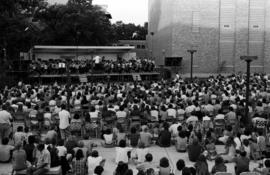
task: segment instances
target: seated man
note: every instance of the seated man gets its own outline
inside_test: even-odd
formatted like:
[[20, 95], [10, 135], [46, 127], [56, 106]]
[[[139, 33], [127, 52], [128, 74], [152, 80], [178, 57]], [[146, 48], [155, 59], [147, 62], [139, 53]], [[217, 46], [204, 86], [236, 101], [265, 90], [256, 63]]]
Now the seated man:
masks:
[[8, 145], [9, 141], [9, 139], [7, 138], [3, 138], [2, 141], [2, 146], [0, 143], [0, 163], [6, 163], [10, 162], [12, 153], [13, 149], [14, 151], [14, 146]]
[[30, 174], [39, 175], [43, 174], [49, 171], [51, 163], [51, 161], [50, 152], [46, 149], [44, 144], [39, 144], [37, 148], [36, 158], [36, 162], [33, 166], [28, 169], [30, 170], [28, 170]]
[[145, 162], [141, 163], [136, 166], [137, 170], [140, 171], [146, 172], [148, 170], [146, 169], [152, 168], [153, 168], [153, 169], [157, 167], [157, 165], [156, 165], [152, 162], [153, 158], [152, 154], [149, 153], [145, 155]]

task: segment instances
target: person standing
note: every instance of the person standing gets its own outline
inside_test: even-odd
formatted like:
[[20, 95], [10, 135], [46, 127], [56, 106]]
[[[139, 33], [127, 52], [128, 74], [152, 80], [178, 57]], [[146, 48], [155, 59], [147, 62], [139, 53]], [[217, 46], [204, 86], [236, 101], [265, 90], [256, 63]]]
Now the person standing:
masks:
[[2, 109], [0, 112], [0, 135], [1, 139], [6, 138], [8, 138], [11, 131], [11, 122], [12, 118], [11, 114], [7, 111], [7, 107], [8, 106], [4, 105], [3, 104]]
[[60, 118], [59, 125], [61, 137], [61, 139], [65, 140], [68, 137], [69, 133], [70, 117], [71, 119], [70, 113], [66, 110], [66, 106], [67, 105], [63, 104], [62, 103], [61, 110], [59, 113], [59, 120]]

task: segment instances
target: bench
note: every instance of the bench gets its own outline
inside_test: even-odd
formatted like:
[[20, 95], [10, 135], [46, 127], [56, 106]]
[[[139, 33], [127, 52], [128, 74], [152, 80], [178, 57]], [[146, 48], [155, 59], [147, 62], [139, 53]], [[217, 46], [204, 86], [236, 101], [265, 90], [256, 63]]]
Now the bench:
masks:
[[[50, 168], [50, 170], [49, 171], [44, 174], [46, 175], [62, 175], [62, 171], [61, 166], [57, 166], [57, 167]], [[28, 170], [23, 170], [19, 171], [15, 171], [15, 173], [13, 174], [18, 175], [26, 175], [27, 171]]]

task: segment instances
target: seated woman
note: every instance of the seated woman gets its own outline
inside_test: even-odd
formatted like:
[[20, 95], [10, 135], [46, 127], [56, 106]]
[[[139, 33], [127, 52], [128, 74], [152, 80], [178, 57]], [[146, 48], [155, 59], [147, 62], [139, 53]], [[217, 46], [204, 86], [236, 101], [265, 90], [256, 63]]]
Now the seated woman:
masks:
[[15, 150], [13, 151], [12, 160], [12, 166], [14, 171], [19, 171], [24, 170], [31, 166], [31, 163], [26, 160], [26, 153], [23, 149], [22, 146], [22, 142], [18, 142], [15, 147]]
[[170, 147], [171, 143], [171, 132], [169, 132], [168, 127], [169, 129], [169, 124], [165, 122], [163, 125], [163, 127], [164, 129], [160, 132], [158, 140], [158, 143], [160, 147]]
[[119, 145], [120, 146], [116, 147], [116, 156], [115, 160], [117, 164], [118, 163], [121, 161], [124, 163], [128, 163], [130, 156], [130, 151], [133, 149], [129, 147], [126, 147], [126, 142], [125, 140], [121, 140], [119, 143]]
[[207, 159], [210, 160], [210, 161], [215, 159], [217, 155], [216, 146], [215, 148], [215, 143], [213, 142], [209, 142], [209, 140], [206, 140], [205, 143], [205, 149], [207, 152]]
[[2, 140], [2, 144], [0, 144], [0, 163], [6, 163], [10, 162], [13, 149], [14, 149], [14, 147], [10, 145], [8, 145], [9, 141], [9, 139], [7, 138], [3, 138]]
[[226, 143], [225, 148], [225, 153], [220, 154], [222, 158], [223, 158], [225, 162], [232, 162], [236, 154], [236, 150], [235, 147], [236, 145], [233, 139], [233, 137], [229, 137]]
[[73, 173], [75, 175], [85, 175], [86, 173], [86, 159], [83, 154], [83, 152], [80, 148], [75, 155], [75, 157], [72, 162], [72, 165], [73, 169], [72, 167]]
[[82, 122], [80, 118], [80, 115], [76, 113], [74, 116], [75, 117], [71, 120], [70, 127], [71, 132], [74, 132], [78, 134], [79, 135], [81, 134], [82, 124]]
[[178, 136], [176, 138], [176, 142], [175, 146], [177, 151], [180, 152], [186, 152], [187, 148], [187, 139], [186, 135], [184, 131], [180, 131]]

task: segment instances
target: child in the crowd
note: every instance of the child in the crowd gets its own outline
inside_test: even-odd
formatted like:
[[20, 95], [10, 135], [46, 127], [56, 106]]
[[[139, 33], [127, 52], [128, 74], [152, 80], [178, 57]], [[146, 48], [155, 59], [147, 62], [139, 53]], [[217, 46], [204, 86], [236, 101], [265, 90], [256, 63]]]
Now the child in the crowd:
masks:
[[164, 157], [160, 159], [159, 168], [159, 175], [170, 175], [171, 171], [171, 166], [170, 168], [169, 160], [165, 157]]

